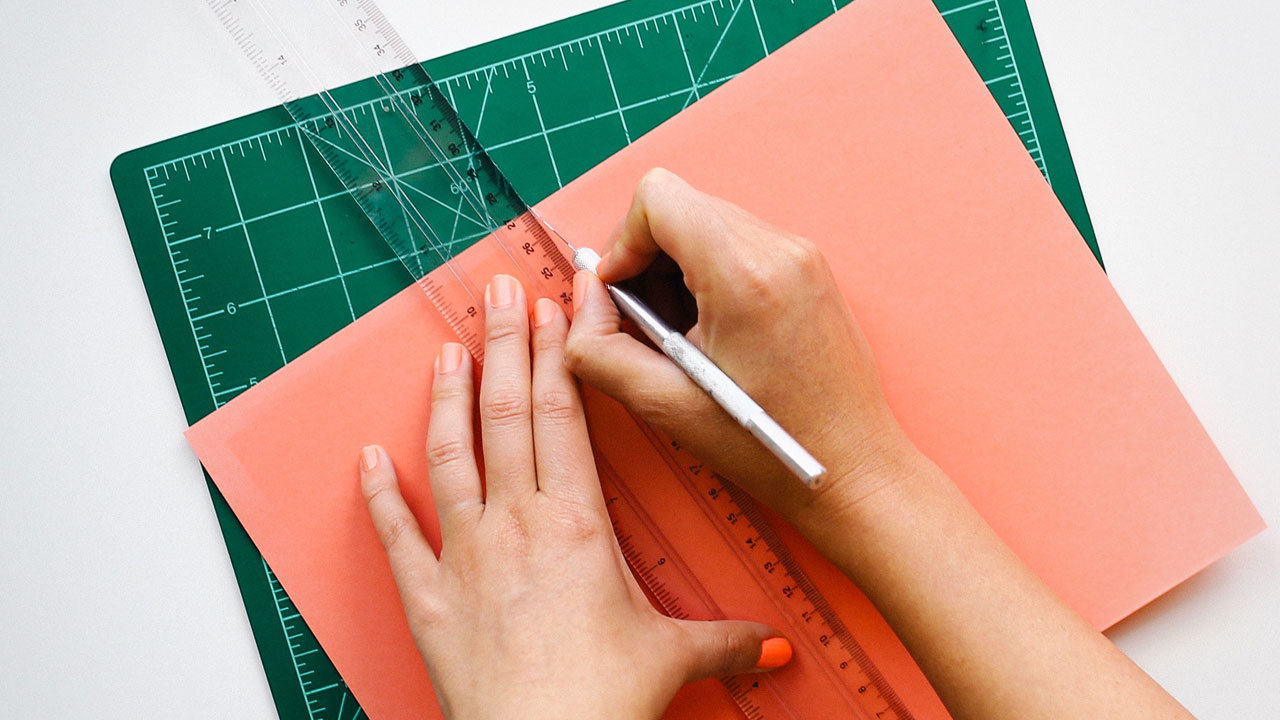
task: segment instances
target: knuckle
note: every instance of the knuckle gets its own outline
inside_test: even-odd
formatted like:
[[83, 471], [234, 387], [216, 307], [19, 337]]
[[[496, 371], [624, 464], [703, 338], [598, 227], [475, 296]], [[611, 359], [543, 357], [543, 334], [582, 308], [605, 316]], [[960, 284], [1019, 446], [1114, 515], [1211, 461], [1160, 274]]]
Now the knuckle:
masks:
[[562, 351], [567, 341], [567, 333], [553, 332], [538, 332], [533, 335], [535, 353], [539, 355], [550, 356]]
[[471, 445], [460, 438], [444, 438], [442, 439], [434, 439], [428, 444], [427, 455], [429, 467], [434, 468], [450, 467], [472, 461], [474, 457]]
[[390, 489], [391, 485], [384, 480], [374, 482], [366, 481], [362, 486], [362, 493], [366, 504], [370, 504], [380, 495]]
[[416, 594], [412, 599], [405, 598], [407, 612], [411, 633], [417, 638], [427, 637], [429, 632], [434, 628], [448, 621], [451, 614], [446, 602], [429, 593]]
[[434, 381], [431, 388], [432, 402], [436, 403], [467, 399], [469, 393], [464, 383], [458, 381], [457, 377], [450, 375], [448, 376], [438, 376]]
[[480, 412], [482, 420], [492, 425], [506, 425], [520, 422], [527, 419], [530, 414], [530, 400], [527, 392], [521, 392], [511, 388], [496, 389], [489, 395], [481, 405]]
[[782, 286], [789, 282], [788, 271], [777, 263], [758, 258], [743, 258], [736, 272], [738, 279], [736, 286], [738, 299], [742, 309], [754, 312], [761, 307], [771, 306], [777, 297], [785, 292]]
[[524, 329], [515, 319], [499, 318], [491, 318], [486, 327], [485, 336], [487, 344], [524, 344]]
[[735, 671], [740, 665], [743, 657], [751, 653], [753, 641], [742, 634], [726, 629], [720, 632], [719, 644], [721, 653], [719, 673], [724, 674]]
[[813, 285], [821, 279], [826, 271], [826, 260], [815, 244], [803, 238], [789, 238], [787, 242], [775, 242], [769, 252], [759, 255], [744, 255], [736, 269], [738, 298], [745, 309], [756, 310], [762, 307], [771, 307], [791, 296], [796, 290]]
[[563, 333], [546, 333], [534, 336], [534, 365], [545, 364], [549, 367], [554, 367], [558, 370], [561, 365], [567, 344], [567, 335]]
[[635, 192], [636, 201], [642, 205], [653, 198], [657, 190], [665, 185], [670, 180], [672, 173], [664, 168], [656, 167], [645, 172], [638, 183]]
[[822, 270], [825, 266], [825, 257], [814, 243], [805, 238], [796, 236], [792, 238], [792, 242], [788, 246], [789, 258], [792, 265], [807, 275], [811, 275]]
[[410, 515], [398, 513], [386, 519], [379, 533], [386, 551], [390, 552], [399, 547], [417, 531], [417, 524]]
[[540, 392], [534, 400], [533, 413], [541, 419], [559, 423], [569, 422], [575, 419], [579, 413], [579, 405], [577, 395], [565, 389], [555, 389]]
[[557, 503], [552, 515], [557, 526], [564, 539], [575, 544], [587, 545], [597, 541], [604, 535], [606, 529], [600, 513], [580, 502], [565, 500]]

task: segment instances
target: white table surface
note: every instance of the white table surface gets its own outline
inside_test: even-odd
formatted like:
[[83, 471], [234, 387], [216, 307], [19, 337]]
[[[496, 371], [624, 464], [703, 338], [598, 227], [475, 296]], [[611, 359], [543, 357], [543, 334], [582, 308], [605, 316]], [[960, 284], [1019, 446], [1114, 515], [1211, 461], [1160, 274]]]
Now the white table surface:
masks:
[[[108, 178], [108, 164], [123, 151], [260, 109], [273, 101], [197, 0], [96, 1], [30, 3], [5, 15], [0, 96], [0, 494], [0, 715], [25, 718], [68, 717], [270, 718], [276, 715], [198, 465], [180, 434], [185, 423]], [[1280, 153], [1275, 136], [1280, 108], [1280, 6], [1266, 0], [1134, 2], [1032, 0], [1032, 16], [1112, 281], [1269, 524], [1280, 524]], [[1109, 632], [1112, 639], [1202, 718], [1280, 717], [1280, 540], [1272, 529]], [[455, 3], [385, 0], [383, 6], [421, 57], [436, 55], [605, 4], [599, 0], [471, 0]]]

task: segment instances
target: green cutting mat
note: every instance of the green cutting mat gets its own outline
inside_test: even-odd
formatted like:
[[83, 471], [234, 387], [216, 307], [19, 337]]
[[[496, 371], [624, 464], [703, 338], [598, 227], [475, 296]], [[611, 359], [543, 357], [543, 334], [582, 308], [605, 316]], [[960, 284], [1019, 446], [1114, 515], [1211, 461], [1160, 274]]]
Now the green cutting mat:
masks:
[[[406, 286], [410, 278], [283, 109], [277, 107], [127, 153], [112, 165], [113, 182], [188, 420], [193, 423]], [[846, 4], [849, 0], [631, 0], [425, 63], [465, 120], [529, 202], [537, 202]], [[942, 13], [1096, 255], [1096, 243], [1023, 0], [935, 0]], [[210, 489], [274, 697], [282, 718], [355, 718], [362, 712], [214, 485]], [[479, 228], [454, 227], [452, 241], [462, 246], [477, 239]], [[372, 108], [380, 97], [373, 82], [357, 84]]]

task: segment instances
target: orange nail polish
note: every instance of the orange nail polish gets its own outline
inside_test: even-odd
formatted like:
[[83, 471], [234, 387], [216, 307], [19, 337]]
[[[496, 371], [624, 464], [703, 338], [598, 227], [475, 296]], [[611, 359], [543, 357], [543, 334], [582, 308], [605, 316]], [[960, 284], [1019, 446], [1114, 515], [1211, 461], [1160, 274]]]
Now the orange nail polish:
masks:
[[587, 282], [587, 273], [583, 272], [579, 272], [574, 275], [573, 284], [573, 306], [575, 313], [579, 310], [585, 298]]
[[464, 347], [457, 343], [445, 343], [441, 348], [439, 356], [437, 360], [437, 372], [441, 374], [446, 374], [457, 370], [462, 363]]
[[379, 450], [378, 446], [365, 446], [361, 452], [361, 466], [363, 471], [367, 472], [371, 471], [377, 467], [379, 459]]
[[511, 276], [499, 274], [494, 276], [491, 282], [487, 293], [490, 304], [493, 308], [505, 308], [511, 305], [515, 299], [518, 281]]
[[539, 328], [544, 326], [553, 321], [556, 315], [557, 309], [555, 302], [547, 298], [541, 298], [535, 303], [533, 316], [533, 323], [535, 328]]
[[791, 644], [785, 638], [775, 637], [764, 640], [762, 644], [760, 656], [756, 664], [756, 668], [775, 668], [783, 666], [791, 660], [793, 652]]

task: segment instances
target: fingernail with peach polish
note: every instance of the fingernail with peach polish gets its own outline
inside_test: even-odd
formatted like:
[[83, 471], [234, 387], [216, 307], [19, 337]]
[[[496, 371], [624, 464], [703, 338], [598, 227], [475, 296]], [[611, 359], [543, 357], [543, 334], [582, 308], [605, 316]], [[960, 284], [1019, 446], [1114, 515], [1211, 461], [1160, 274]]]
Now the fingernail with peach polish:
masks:
[[378, 466], [380, 451], [379, 446], [374, 446], [367, 446], [362, 449], [361, 454], [361, 467], [364, 472], [370, 472]]
[[760, 656], [756, 664], [757, 668], [767, 669], [780, 667], [786, 664], [791, 660], [793, 652], [791, 644], [783, 637], [773, 637], [765, 640], [762, 644]]
[[579, 310], [585, 298], [587, 283], [587, 272], [581, 271], [574, 274], [572, 296], [573, 294], [573, 306], [575, 313]]
[[492, 307], [499, 309], [508, 307], [515, 301], [517, 283], [516, 279], [508, 275], [499, 274], [493, 277], [486, 294]]
[[535, 328], [540, 328], [548, 324], [554, 320], [557, 310], [555, 302], [547, 298], [540, 298], [534, 305], [533, 323]]
[[464, 348], [461, 344], [455, 343], [445, 343], [441, 348], [437, 361], [437, 372], [440, 374], [446, 374], [456, 371], [462, 364]]

